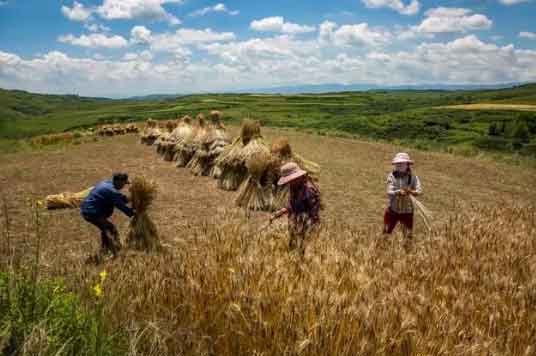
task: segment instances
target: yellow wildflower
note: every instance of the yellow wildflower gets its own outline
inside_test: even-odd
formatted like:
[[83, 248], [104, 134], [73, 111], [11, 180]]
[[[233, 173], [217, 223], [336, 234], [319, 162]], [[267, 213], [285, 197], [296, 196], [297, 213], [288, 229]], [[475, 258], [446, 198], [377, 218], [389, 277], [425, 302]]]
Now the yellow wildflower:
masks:
[[94, 288], [93, 287], [95, 294], [97, 297], [101, 297], [102, 295], [102, 289], [100, 284], [96, 284]]
[[104, 269], [103, 271], [99, 273], [100, 278], [101, 282], [101, 283], [105, 281], [107, 277], [108, 274], [107, 273]]

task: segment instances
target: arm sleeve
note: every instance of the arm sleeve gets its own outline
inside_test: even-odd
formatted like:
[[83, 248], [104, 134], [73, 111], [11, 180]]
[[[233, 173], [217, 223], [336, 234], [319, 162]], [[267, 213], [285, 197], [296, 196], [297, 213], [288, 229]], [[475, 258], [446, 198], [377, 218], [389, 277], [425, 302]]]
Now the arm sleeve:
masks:
[[124, 195], [118, 192], [114, 192], [113, 195], [114, 206], [116, 207], [126, 215], [131, 218], [134, 214], [134, 211], [126, 205], [128, 201], [127, 197]]
[[311, 220], [315, 223], [319, 221], [320, 201], [320, 197], [318, 193], [316, 192], [311, 192], [311, 196], [310, 194], [309, 198], [310, 210], [311, 208], [310, 214]]
[[418, 176], [414, 176], [414, 181], [413, 185], [414, 185], [413, 189], [415, 190], [417, 196], [422, 194], [422, 188], [419, 177]]
[[392, 175], [389, 175], [387, 179], [387, 193], [390, 197], [391, 196], [398, 194], [400, 190], [395, 189], [394, 180]]

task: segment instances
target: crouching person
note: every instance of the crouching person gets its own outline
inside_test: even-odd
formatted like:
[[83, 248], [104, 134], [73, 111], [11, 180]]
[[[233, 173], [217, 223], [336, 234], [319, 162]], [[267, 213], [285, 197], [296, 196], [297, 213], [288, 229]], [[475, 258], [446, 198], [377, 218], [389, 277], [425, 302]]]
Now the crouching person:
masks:
[[310, 235], [318, 233], [320, 220], [319, 218], [320, 202], [320, 193], [317, 187], [308, 176], [306, 171], [302, 170], [296, 163], [290, 162], [282, 166], [281, 171], [281, 177], [277, 184], [281, 186], [289, 184], [289, 197], [288, 206], [274, 213], [270, 218], [270, 223], [284, 215], [288, 215], [289, 243], [289, 250], [293, 251], [296, 250], [303, 256], [305, 253], [305, 245]]
[[127, 173], [115, 173], [111, 180], [107, 180], [97, 183], [82, 203], [80, 208], [82, 217], [88, 222], [96, 226], [101, 231], [101, 249], [99, 254], [96, 255], [98, 260], [109, 252], [115, 257], [118, 253], [121, 247], [117, 229], [109, 219], [112, 215], [115, 207], [122, 211], [126, 215], [130, 218], [134, 215], [134, 211], [127, 206], [128, 198], [120, 192], [129, 182]]
[[422, 190], [419, 178], [411, 172], [411, 168], [413, 162], [407, 153], [398, 153], [392, 161], [394, 169], [388, 176], [387, 181], [387, 193], [389, 200], [388, 206], [385, 211], [384, 216], [384, 234], [391, 234], [399, 222], [403, 225], [403, 234], [407, 239], [412, 237], [414, 214], [414, 208], [410, 196], [412, 195], [416, 196], [421, 194]]

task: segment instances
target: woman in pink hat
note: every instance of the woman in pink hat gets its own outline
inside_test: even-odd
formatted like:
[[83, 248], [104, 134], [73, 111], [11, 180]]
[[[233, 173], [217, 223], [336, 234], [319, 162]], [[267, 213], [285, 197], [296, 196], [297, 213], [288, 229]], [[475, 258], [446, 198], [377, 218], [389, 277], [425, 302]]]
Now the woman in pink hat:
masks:
[[290, 250], [298, 249], [302, 256], [305, 254], [305, 241], [308, 235], [314, 232], [318, 231], [319, 222], [320, 198], [320, 193], [317, 187], [308, 176], [306, 171], [302, 170], [295, 162], [290, 162], [282, 166], [281, 171], [281, 177], [278, 182], [280, 186], [289, 184], [289, 199], [288, 206], [274, 213], [270, 218], [270, 224], [274, 220], [284, 215], [288, 216], [288, 225], [290, 238], [289, 245]]
[[399, 221], [402, 224], [404, 236], [408, 238], [412, 237], [414, 211], [410, 195], [416, 196], [422, 194], [422, 190], [419, 178], [411, 172], [411, 168], [413, 162], [407, 153], [397, 153], [392, 162], [394, 169], [388, 176], [387, 181], [387, 192], [389, 199], [389, 204], [384, 213], [384, 234], [391, 234]]

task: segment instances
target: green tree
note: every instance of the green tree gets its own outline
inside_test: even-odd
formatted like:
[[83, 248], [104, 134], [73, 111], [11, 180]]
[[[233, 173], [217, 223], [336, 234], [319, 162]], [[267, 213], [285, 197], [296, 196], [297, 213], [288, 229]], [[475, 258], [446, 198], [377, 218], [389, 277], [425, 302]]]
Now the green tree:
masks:
[[524, 121], [519, 120], [516, 124], [513, 131], [513, 138], [518, 141], [522, 143], [528, 143], [530, 140], [530, 135], [527, 123]]
[[498, 135], [498, 131], [497, 124], [494, 122], [490, 124], [488, 128], [488, 135], [491, 136], [496, 136]]

